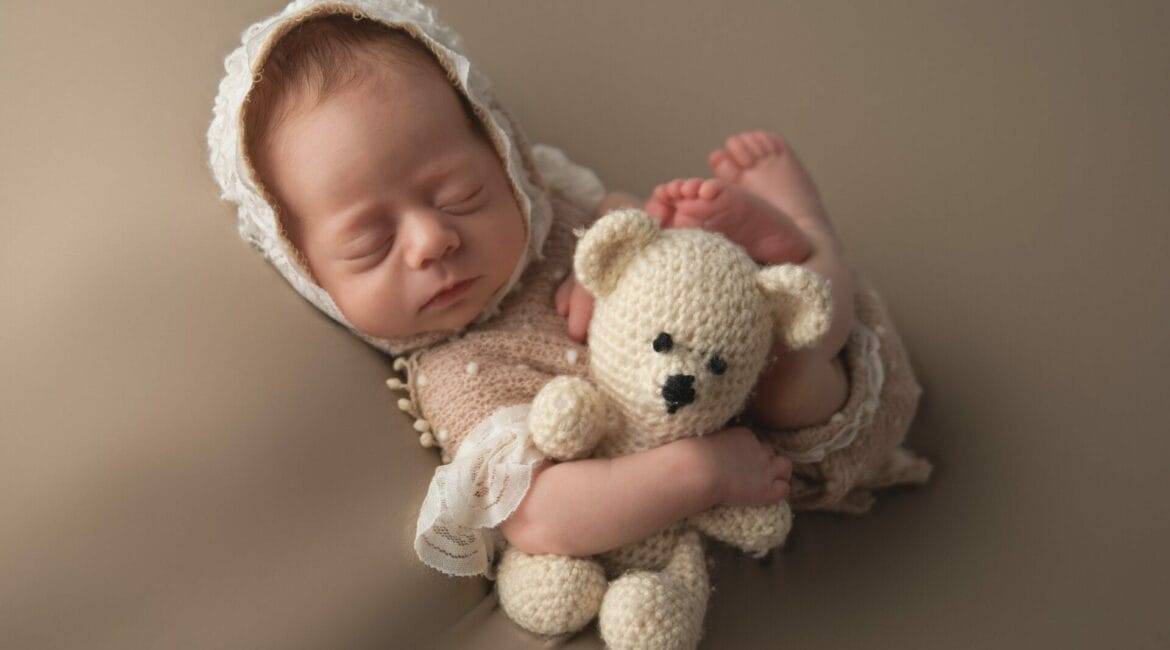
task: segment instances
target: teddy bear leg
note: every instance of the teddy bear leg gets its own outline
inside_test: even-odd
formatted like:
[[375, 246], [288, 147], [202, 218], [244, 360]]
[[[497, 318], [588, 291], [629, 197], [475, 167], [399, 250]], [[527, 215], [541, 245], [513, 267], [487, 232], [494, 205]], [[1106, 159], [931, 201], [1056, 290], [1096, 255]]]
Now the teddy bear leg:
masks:
[[532, 555], [508, 546], [504, 552], [497, 570], [496, 585], [500, 603], [508, 617], [525, 629], [538, 634], [559, 634], [575, 631], [583, 627], [598, 614], [608, 582], [601, 566], [596, 560], [548, 554]]
[[630, 649], [679, 650], [696, 648], [701, 637], [709, 590], [709, 585], [702, 543], [698, 533], [692, 529], [681, 535], [669, 561], [661, 572], [630, 570], [611, 583], [602, 603], [599, 618], [599, 630], [608, 647], [620, 650]]
[[788, 502], [759, 506], [719, 506], [690, 517], [688, 522], [709, 536], [744, 551], [757, 558], [765, 556], [769, 550], [781, 545], [786, 538], [792, 526], [792, 513]]

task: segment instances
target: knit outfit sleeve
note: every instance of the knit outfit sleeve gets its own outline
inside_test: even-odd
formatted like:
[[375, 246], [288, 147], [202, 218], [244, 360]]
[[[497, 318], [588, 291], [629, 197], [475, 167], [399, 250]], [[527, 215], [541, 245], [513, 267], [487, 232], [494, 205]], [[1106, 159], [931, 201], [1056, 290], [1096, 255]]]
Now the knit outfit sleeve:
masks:
[[507, 355], [477, 354], [476, 350], [488, 347], [488, 341], [460, 341], [411, 357], [407, 374], [412, 403], [417, 404], [419, 419], [433, 435], [444, 463], [435, 470], [417, 521], [415, 551], [423, 562], [448, 575], [465, 576], [483, 574], [493, 579], [492, 560], [505, 542], [497, 527], [514, 512], [527, 492], [535, 468], [545, 458], [531, 442], [527, 418], [531, 401], [551, 376]]

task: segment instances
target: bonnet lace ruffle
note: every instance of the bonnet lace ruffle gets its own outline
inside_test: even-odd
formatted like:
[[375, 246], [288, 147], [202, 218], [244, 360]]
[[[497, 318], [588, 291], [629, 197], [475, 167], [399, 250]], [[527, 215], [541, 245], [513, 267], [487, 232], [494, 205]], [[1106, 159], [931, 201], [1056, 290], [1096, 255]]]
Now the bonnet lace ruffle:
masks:
[[403, 29], [428, 47], [447, 71], [454, 85], [466, 96], [485, 127], [501, 159], [528, 227], [528, 244], [509, 281], [497, 293], [476, 322], [491, 318], [531, 260], [538, 259], [551, 222], [551, 209], [539, 173], [528, 173], [527, 159], [531, 156], [519, 127], [493, 97], [488, 79], [469, 62], [458, 34], [440, 22], [434, 9], [414, 0], [294, 0], [278, 13], [251, 25], [242, 33], [242, 44], [224, 59], [226, 74], [219, 85], [208, 133], [209, 165], [220, 188], [222, 198], [237, 204], [238, 233], [264, 256], [302, 297], [366, 342], [387, 353], [400, 354], [448, 338], [453, 332], [424, 334], [400, 339], [385, 339], [367, 335], [351, 325], [326, 291], [314, 282], [281, 230], [275, 209], [263, 194], [245, 151], [242, 117], [244, 103], [272, 46], [283, 34], [309, 17], [335, 13], [350, 13]]

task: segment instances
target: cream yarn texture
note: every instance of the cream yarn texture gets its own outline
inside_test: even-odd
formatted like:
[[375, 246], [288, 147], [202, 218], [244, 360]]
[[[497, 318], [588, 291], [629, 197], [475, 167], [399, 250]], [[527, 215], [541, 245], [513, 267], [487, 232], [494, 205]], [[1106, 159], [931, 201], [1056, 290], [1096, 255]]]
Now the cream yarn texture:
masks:
[[[814, 273], [794, 265], [760, 269], [741, 248], [720, 235], [696, 229], [662, 231], [642, 210], [612, 210], [583, 234], [574, 257], [577, 277], [594, 295], [596, 302], [589, 332], [589, 378], [574, 375], [552, 379], [538, 393], [528, 416], [533, 443], [549, 458], [563, 460], [592, 455], [616, 457], [718, 429], [745, 406], [775, 339], [809, 346], [827, 331], [831, 306], [827, 283]], [[709, 586], [699, 531], [759, 557], [783, 542], [793, 522], [790, 508], [784, 503], [755, 507], [717, 507], [638, 542], [589, 558], [531, 555], [512, 547], [506, 548], [496, 577], [501, 606], [521, 627], [544, 634], [571, 632], [598, 615], [602, 638], [612, 648], [694, 648], [701, 638]], [[606, 587], [598, 578], [603, 575], [613, 581]]]

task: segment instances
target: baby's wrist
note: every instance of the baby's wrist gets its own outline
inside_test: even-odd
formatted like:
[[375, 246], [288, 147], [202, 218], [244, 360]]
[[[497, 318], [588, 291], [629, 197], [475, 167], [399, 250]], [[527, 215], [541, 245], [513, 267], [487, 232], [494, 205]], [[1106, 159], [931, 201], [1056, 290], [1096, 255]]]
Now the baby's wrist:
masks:
[[669, 449], [674, 455], [673, 463], [677, 470], [677, 476], [684, 481], [686, 490], [693, 495], [696, 501], [696, 511], [704, 510], [717, 505], [722, 502], [724, 487], [721, 476], [713, 455], [708, 448], [703, 437], [694, 437], [679, 440], [669, 444], [663, 449]]

